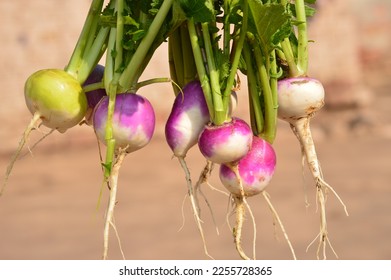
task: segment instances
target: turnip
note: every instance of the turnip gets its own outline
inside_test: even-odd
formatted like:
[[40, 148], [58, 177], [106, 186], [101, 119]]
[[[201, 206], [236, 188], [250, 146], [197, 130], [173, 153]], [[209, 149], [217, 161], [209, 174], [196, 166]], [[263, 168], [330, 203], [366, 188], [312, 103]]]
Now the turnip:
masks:
[[252, 131], [248, 124], [240, 118], [235, 117], [230, 121], [218, 126], [212, 125], [207, 125], [201, 133], [198, 142], [199, 148], [204, 157], [213, 162], [218, 164], [225, 163], [232, 163], [236, 162], [246, 155], [251, 148], [252, 140]]
[[[115, 228], [113, 221], [114, 209], [116, 202], [116, 198], [118, 178], [120, 167], [126, 154], [139, 150], [150, 142], [155, 128], [155, 114], [151, 103], [144, 97], [135, 93], [123, 93], [117, 95], [115, 105], [112, 121], [113, 136], [116, 155], [111, 167], [105, 165], [105, 168], [110, 168], [110, 174], [108, 183], [110, 188], [110, 193], [109, 204], [107, 209], [106, 220], [104, 231], [104, 247], [103, 258], [106, 259], [108, 251], [109, 229], [111, 225]], [[93, 127], [99, 140], [107, 145], [107, 140], [105, 137], [105, 130], [106, 130], [109, 101], [109, 97], [103, 97], [101, 101], [96, 106], [93, 115]]]
[[[252, 145], [251, 150], [238, 162], [236, 167], [225, 164], [220, 164], [219, 174], [219, 178], [226, 189], [230, 192], [235, 204], [236, 220], [236, 225], [234, 229], [234, 239], [237, 250], [243, 259], [249, 259], [241, 247], [241, 241], [242, 229], [245, 213], [245, 207], [246, 205], [252, 217], [251, 210], [247, 203], [247, 198], [263, 193], [265, 198], [268, 203], [271, 210], [278, 222], [291, 249], [294, 259], [295, 253], [286, 234], [285, 230], [264, 189], [269, 185], [274, 173], [276, 165], [276, 155], [273, 146], [265, 140], [257, 136], [253, 136]], [[256, 226], [253, 218], [254, 228], [254, 247], [255, 245], [255, 236]], [[254, 250], [254, 259], [255, 257], [255, 248]]]
[[[259, 137], [253, 136], [252, 145], [251, 149], [238, 163], [238, 169], [239, 175], [242, 180], [244, 196], [249, 197], [256, 195], [262, 192], [270, 182], [274, 173], [276, 164], [276, 154], [271, 144]], [[223, 184], [232, 195], [241, 196], [241, 190], [237, 188], [239, 186], [236, 174], [233, 172], [231, 167], [225, 164], [221, 164], [219, 173], [220, 179]]]
[[[113, 118], [113, 135], [115, 140], [116, 148], [123, 148], [128, 154], [142, 148], [149, 143], [153, 135], [155, 124], [155, 116], [153, 108], [150, 102], [144, 97], [140, 95], [132, 93], [125, 93], [116, 95], [116, 101]], [[106, 144], [105, 131], [107, 120], [108, 103], [109, 103], [108, 97], [103, 97], [94, 110], [93, 119], [93, 123], [94, 129], [99, 139]]]
[[30, 75], [25, 83], [24, 92], [26, 104], [29, 110], [33, 115], [32, 119], [26, 128], [20, 141], [18, 147], [7, 168], [3, 185], [0, 194], [1, 196], [14, 164], [26, 142], [32, 130], [41, 125], [41, 124], [51, 129], [50, 133], [55, 130], [63, 133], [70, 128], [80, 123], [85, 116], [87, 109], [87, 100], [85, 95], [81, 86], [87, 77], [102, 56], [105, 50], [105, 43], [107, 35], [107, 28], [99, 26], [99, 17], [102, 10], [104, 0], [93, 0], [92, 2], [81, 33], [69, 61], [64, 70], [60, 69], [45, 69], [39, 70]]
[[64, 70], [56, 69], [44, 69], [36, 72], [29, 76], [25, 83], [24, 93], [26, 104], [33, 117], [29, 124], [26, 128], [21, 139], [18, 147], [7, 169], [5, 178], [0, 195], [2, 194], [12, 168], [32, 130], [41, 124], [53, 130], [57, 130], [62, 133], [81, 122], [85, 115], [87, 108], [87, 101], [82, 88], [78, 81]]
[[[280, 45], [281, 48], [277, 51], [278, 59], [283, 73], [278, 78], [277, 90], [278, 92], [278, 118], [287, 121], [298, 140], [301, 148], [303, 163], [306, 162], [316, 185], [317, 201], [320, 207], [320, 231], [314, 241], [319, 237], [319, 246], [317, 252], [318, 259], [321, 248], [323, 251], [323, 257], [326, 258], [326, 245], [330, 244], [332, 250], [335, 253], [329, 241], [328, 237], [326, 217], [326, 196], [328, 191], [332, 191], [343, 205], [346, 214], [348, 214], [345, 206], [340, 198], [331, 186], [324, 180], [311, 133], [310, 126], [310, 119], [324, 106], [324, 89], [320, 81], [310, 77], [308, 73], [308, 64], [309, 60], [308, 51], [309, 43], [307, 31], [307, 18], [313, 14], [313, 8], [306, 8], [306, 0], [297, 0], [289, 6], [293, 9], [289, 12], [292, 21], [296, 26], [291, 28], [291, 33], [284, 38]], [[286, 6], [289, 2], [285, 0], [281, 0], [281, 4]]]
[[328, 241], [326, 214], [325, 206], [326, 202], [327, 191], [331, 190], [343, 205], [348, 216], [346, 207], [338, 195], [334, 190], [324, 179], [319, 162], [310, 128], [310, 120], [315, 114], [319, 110], [324, 106], [324, 89], [321, 83], [315, 79], [307, 77], [298, 77], [296, 78], [286, 78], [278, 82], [278, 96], [279, 104], [278, 117], [289, 123], [300, 144], [303, 156], [308, 166], [316, 185], [317, 193], [317, 201], [319, 202], [321, 219], [319, 238], [325, 257], [325, 246]]
[[208, 122], [210, 118], [207, 106], [201, 86], [199, 81], [194, 81], [187, 84], [183, 89], [176, 97], [170, 114], [165, 126], [165, 134], [167, 142], [173, 152], [175, 157], [177, 157], [185, 173], [189, 197], [196, 222], [203, 241], [205, 254], [210, 257], [205, 244], [206, 244], [200, 218], [199, 208], [197, 196], [197, 189], [193, 188], [190, 174], [185, 159], [188, 150], [196, 144], [200, 134], [204, 127]]
[[197, 143], [199, 136], [204, 127], [208, 122], [210, 118], [207, 106], [201, 86], [198, 81], [188, 83], [183, 89], [183, 92], [178, 94], [175, 100], [170, 114], [165, 126], [165, 132], [166, 140], [173, 152], [175, 156], [184, 158], [189, 149]]

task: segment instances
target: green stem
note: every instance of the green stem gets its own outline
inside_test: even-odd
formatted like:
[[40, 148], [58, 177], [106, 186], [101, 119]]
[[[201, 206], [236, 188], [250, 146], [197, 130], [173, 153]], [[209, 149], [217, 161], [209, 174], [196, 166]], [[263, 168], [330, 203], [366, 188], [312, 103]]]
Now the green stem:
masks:
[[[229, 18], [229, 14], [224, 13], [224, 19], [223, 38], [223, 49], [225, 56], [229, 56], [230, 52], [230, 29]], [[229, 1], [224, 1], [224, 11], [229, 11]]]
[[298, 68], [302, 74], [302, 75], [306, 75], [308, 70], [308, 45], [307, 24], [304, 0], [296, 0], [295, 3], [296, 16], [298, 23], [299, 21], [298, 28], [298, 58], [297, 65], [298, 63]]
[[116, 97], [118, 88], [118, 82], [119, 75], [115, 74], [113, 79], [110, 84], [108, 93], [109, 99], [107, 117], [106, 125], [105, 130], [106, 151], [105, 163], [104, 176], [106, 182], [110, 176], [114, 160], [115, 150], [115, 146], [116, 142], [113, 136], [113, 130], [112, 121], [114, 113]]
[[95, 83], [94, 83], [84, 86], [83, 89], [84, 92], [88, 92], [101, 89], [104, 89], [104, 85], [103, 81]]
[[197, 72], [205, 98], [210, 116], [211, 120], [215, 119], [214, 118], [214, 111], [212, 94], [208, 76], [205, 67], [202, 53], [201, 49], [199, 45], [199, 41], [194, 21], [192, 18], [188, 20], [188, 25], [190, 40], [193, 52], [195, 64], [196, 64]]
[[274, 123], [273, 127], [274, 127], [269, 137], [270, 141], [270, 143], [273, 143], [276, 137], [277, 129], [277, 125], [278, 103], [278, 76], [277, 69], [276, 52], [277, 51], [273, 50], [270, 55], [270, 85], [272, 97], [272, 108], [270, 108], [274, 111], [272, 112], [270, 117], [271, 117]]
[[183, 83], [184, 85], [194, 80], [197, 74], [197, 71], [192, 50], [191, 45], [188, 28], [186, 26], [187, 25], [183, 24], [179, 27], [181, 35], [182, 57], [182, 63], [184, 67], [184, 79]]
[[155, 17], [150, 26], [147, 33], [140, 43], [137, 49], [132, 58], [121, 75], [119, 82], [120, 88], [125, 89], [125, 90], [131, 88], [132, 84], [134, 84], [138, 69], [142, 64], [144, 59], [147, 54], [157, 35], [167, 15], [170, 10], [174, 0], [164, 0], [164, 1]]
[[257, 135], [261, 134], [264, 128], [264, 120], [263, 113], [261, 105], [256, 75], [252, 64], [253, 62], [253, 57], [249, 45], [245, 44], [243, 49], [243, 53], [247, 68], [247, 78], [249, 95], [250, 111], [251, 123], [253, 134]]
[[108, 42], [106, 58], [104, 76], [104, 83], [107, 94], [110, 90], [110, 84], [113, 79], [114, 73], [114, 58], [113, 56], [115, 52], [115, 47], [116, 29], [115, 27], [111, 27]]
[[83, 27], [80, 35], [73, 52], [67, 66], [65, 67], [65, 71], [66, 71], [76, 78], [79, 78], [77, 73], [86, 47], [90, 37], [96, 34], [90, 34], [91, 28], [92, 28], [96, 18], [100, 15], [104, 0], [93, 0], [88, 13]]
[[212, 95], [214, 112], [214, 117], [211, 121], [216, 125], [220, 125], [224, 123], [227, 119], [227, 110], [228, 109], [224, 108], [220, 86], [219, 71], [216, 67], [214, 57], [214, 53], [212, 43], [210, 37], [209, 27], [209, 23], [201, 23], [202, 32], [203, 36], [204, 44], [206, 55], [210, 79]]
[[262, 134], [262, 138], [271, 143], [273, 143], [276, 133], [276, 114], [277, 108], [274, 106], [272, 90], [270, 84], [269, 74], [267, 70], [263, 59], [269, 59], [269, 57], [264, 57], [261, 52], [258, 46], [254, 46], [254, 54], [256, 62], [258, 66], [258, 75], [261, 82], [262, 91], [263, 93], [264, 103], [265, 121], [265, 125], [264, 130]]
[[229, 107], [230, 95], [235, 79], [235, 78], [239, 64], [241, 55], [243, 49], [244, 43], [246, 36], [247, 31], [248, 15], [248, 6], [247, 1], [244, 1], [243, 6], [243, 15], [242, 26], [240, 32], [239, 39], [236, 45], [233, 60], [232, 60], [230, 72], [224, 92], [223, 96], [223, 100], [224, 108], [228, 108]]
[[115, 69], [114, 67], [115, 72], [119, 72], [121, 67], [122, 67], [123, 61], [123, 45], [124, 25], [124, 20], [123, 16], [124, 6], [124, 0], [117, 0], [117, 20], [116, 29], [117, 27], [116, 34], [116, 42], [115, 47], [116, 51], [115, 60]]
[[100, 29], [98, 34], [92, 45], [84, 55], [78, 71], [78, 81], [83, 84], [92, 70], [99, 61], [99, 60], [105, 51], [107, 47], [107, 40], [110, 28], [106, 27], [101, 29]]
[[[181, 38], [181, 33], [179, 28], [177, 28], [169, 38], [169, 50], [171, 55], [170, 62], [171, 63], [173, 68], [171, 72], [171, 76], [176, 82], [182, 86], [184, 85], [184, 63], [182, 53], [183, 50], [181, 44], [182, 39]], [[176, 89], [174, 93], [177, 93]]]
[[[170, 78], [166, 77], [163, 77], [159, 78], [154, 78], [150, 79], [140, 82], [137, 83], [135, 87], [135, 90], [137, 90], [145, 86], [152, 85], [150, 84], [163, 83], [171, 83], [175, 82]], [[178, 91], [180, 90], [179, 85], [175, 84], [174, 84], [174, 88], [175, 86], [178, 90]]]
[[118, 90], [118, 81], [120, 77], [120, 72], [118, 71], [122, 65], [123, 57], [123, 39], [124, 21], [123, 16], [124, 0], [117, 0], [117, 22], [116, 26], [115, 31], [112, 38], [115, 38], [115, 42], [112, 46], [111, 53], [115, 50], [114, 67], [113, 66], [114, 71], [113, 78], [109, 84], [109, 89], [108, 93], [109, 99], [107, 117], [106, 125], [105, 130], [105, 139], [107, 148], [106, 152], [105, 165], [105, 169], [104, 178], [107, 180], [110, 176], [115, 154], [115, 140], [113, 134], [113, 125], [112, 121], [115, 109], [116, 97]]

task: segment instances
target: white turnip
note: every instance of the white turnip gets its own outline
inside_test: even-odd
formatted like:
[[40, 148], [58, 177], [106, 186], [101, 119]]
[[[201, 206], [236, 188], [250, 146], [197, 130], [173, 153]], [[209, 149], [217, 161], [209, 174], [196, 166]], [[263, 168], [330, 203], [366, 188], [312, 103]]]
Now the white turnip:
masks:
[[328, 237], [326, 215], [326, 199], [327, 193], [330, 189], [341, 202], [345, 209], [346, 214], [348, 215], [346, 208], [341, 199], [329, 184], [324, 179], [319, 162], [310, 128], [310, 120], [314, 115], [318, 111], [324, 106], [324, 89], [321, 83], [315, 79], [307, 77], [285, 78], [278, 82], [278, 100], [279, 104], [278, 111], [278, 117], [283, 120], [287, 121], [290, 125], [300, 144], [303, 158], [305, 159], [316, 185], [317, 198], [320, 208], [320, 226], [318, 255], [320, 250], [323, 246], [323, 254], [325, 258], [325, 249], [326, 243], [329, 243]]

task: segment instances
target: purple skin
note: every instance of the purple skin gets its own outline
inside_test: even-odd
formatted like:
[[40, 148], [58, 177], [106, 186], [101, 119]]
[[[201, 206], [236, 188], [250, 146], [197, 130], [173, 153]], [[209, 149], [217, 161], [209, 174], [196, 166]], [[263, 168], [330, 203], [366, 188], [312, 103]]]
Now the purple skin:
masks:
[[[115, 108], [113, 118], [113, 136], [116, 141], [116, 148], [126, 148], [126, 151], [130, 153], [139, 149], [147, 145], [152, 138], [155, 126], [155, 116], [153, 108], [150, 102], [145, 97], [132, 93], [123, 93], [116, 96]], [[109, 99], [106, 96], [99, 102], [95, 109], [93, 116], [93, 123], [96, 134], [101, 141], [105, 143], [105, 132]]]
[[183, 93], [179, 93], [175, 100], [170, 114], [165, 127], [166, 140], [173, 152], [175, 156], [184, 158], [188, 150], [197, 143], [199, 135], [210, 118], [207, 106], [201, 86], [199, 81], [194, 81], [187, 84], [183, 89]]
[[[254, 136], [251, 149], [247, 155], [239, 161], [238, 166], [239, 174], [242, 181], [242, 184], [245, 196], [249, 197], [261, 193], [270, 182], [274, 173], [276, 164], [276, 154], [271, 144], [261, 138]], [[232, 194], [240, 196], [240, 185], [238, 179], [235, 174], [229, 166], [222, 164], [219, 171], [219, 176], [222, 183]]]
[[[96, 89], [98, 90], [88, 91], [90, 92], [85, 92], [87, 99], [88, 103], [88, 107], [93, 109], [106, 94], [106, 93], [105, 89]], [[104, 72], [105, 67], [99, 64], [93, 69], [93, 70], [87, 79], [84, 83], [83, 86], [85, 86], [96, 83], [101, 82], [103, 78]]]
[[245, 156], [251, 148], [252, 142], [252, 131], [248, 124], [244, 121], [238, 118], [232, 118], [232, 121], [223, 124], [219, 126], [205, 126], [205, 127], [200, 136], [198, 142], [199, 148], [204, 157], [213, 162], [218, 164], [227, 163], [232, 163], [236, 162]]

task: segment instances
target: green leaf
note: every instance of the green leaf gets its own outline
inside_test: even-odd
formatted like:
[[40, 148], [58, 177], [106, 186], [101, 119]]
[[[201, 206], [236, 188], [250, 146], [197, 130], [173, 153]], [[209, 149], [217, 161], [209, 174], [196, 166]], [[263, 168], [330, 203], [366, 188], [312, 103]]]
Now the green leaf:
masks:
[[256, 34], [262, 50], [265, 52], [269, 52], [280, 42], [285, 38], [288, 37], [291, 32], [291, 24], [290, 20], [291, 16], [285, 11], [285, 7], [280, 4], [263, 4], [258, 0], [248, 0], [249, 6], [251, 13], [252, 17], [252, 24], [250, 21], [249, 29], [251, 33]]
[[210, 0], [178, 0], [180, 6], [184, 12], [187, 18], [193, 18], [195, 22], [211, 22], [215, 20], [215, 11], [213, 6], [213, 2]]
[[216, 67], [219, 71], [220, 87], [224, 90], [226, 86], [225, 83], [230, 73], [230, 67], [229, 56], [225, 54], [224, 53], [223, 51], [219, 49], [214, 54], [215, 61]]

